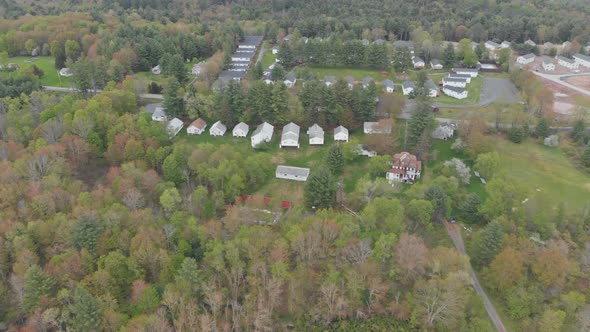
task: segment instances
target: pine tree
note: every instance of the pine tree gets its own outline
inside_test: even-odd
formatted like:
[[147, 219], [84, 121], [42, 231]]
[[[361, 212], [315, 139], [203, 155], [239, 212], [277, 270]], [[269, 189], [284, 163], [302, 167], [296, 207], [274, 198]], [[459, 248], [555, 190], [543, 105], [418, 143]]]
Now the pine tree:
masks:
[[288, 112], [288, 103], [289, 95], [287, 86], [281, 81], [275, 83], [272, 92], [272, 117], [271, 121], [275, 123], [281, 123], [285, 122], [286, 116]]
[[274, 81], [281, 81], [285, 79], [286, 73], [283, 67], [284, 66], [278, 65], [280, 64], [275, 64], [275, 65], [271, 71], [271, 79]]
[[258, 62], [254, 67], [252, 71], [252, 76], [253, 80], [257, 80], [262, 79], [263, 75], [264, 75], [263, 70], [262, 63], [260, 62]]
[[544, 138], [550, 135], [550, 129], [548, 120], [546, 118], [542, 117], [539, 121], [535, 129], [535, 133], [537, 137], [542, 138]]
[[75, 245], [78, 249], [86, 248], [90, 253], [95, 254], [97, 247], [97, 241], [101, 231], [100, 227], [97, 222], [95, 218], [91, 216], [86, 215], [81, 217], [75, 225], [73, 231], [73, 241]]
[[393, 65], [396, 71], [401, 72], [405, 71], [406, 70], [411, 67], [412, 63], [412, 60], [410, 51], [408, 47], [404, 46], [400, 47], [399, 47], [394, 50], [393, 59]]
[[413, 111], [411, 119], [409, 120], [408, 127], [407, 139], [406, 143], [409, 148], [412, 149], [416, 147], [422, 135], [426, 133], [429, 134], [435, 123], [430, 103], [426, 101], [418, 101], [414, 110]]
[[502, 227], [498, 222], [492, 222], [483, 229], [475, 241], [473, 247], [473, 254], [472, 256], [476, 264], [483, 266], [489, 264], [502, 249], [503, 232]]
[[333, 207], [336, 201], [336, 184], [329, 170], [325, 166], [313, 171], [305, 183], [304, 198], [305, 204], [307, 208], [318, 209], [325, 209]]
[[458, 210], [460, 219], [468, 223], [474, 223], [480, 220], [479, 208], [481, 204], [480, 196], [474, 193], [470, 193], [460, 205]]
[[166, 110], [166, 114], [167, 114], [169, 118], [172, 118], [184, 115], [185, 111], [185, 106], [183, 97], [179, 93], [181, 86], [176, 78], [170, 78], [168, 85], [164, 90], [164, 100], [163, 104]]
[[334, 144], [330, 148], [327, 155], [326, 162], [328, 166], [332, 173], [333, 174], [340, 174], [344, 165], [344, 158], [342, 152], [342, 151], [339, 145]]
[[34, 312], [39, 306], [42, 298], [50, 296], [53, 291], [55, 284], [54, 280], [49, 276], [37, 265], [32, 265], [25, 274], [24, 287], [23, 305], [26, 311], [30, 313]]
[[293, 52], [289, 44], [284, 42], [282, 46], [281, 46], [277, 55], [277, 58], [282, 65], [288, 68], [294, 66], [295, 64], [295, 60]]
[[75, 290], [72, 303], [68, 306], [68, 310], [72, 316], [70, 319], [69, 325], [79, 331], [98, 331], [102, 324], [102, 309], [100, 303], [86, 289], [79, 287]]
[[448, 42], [447, 46], [444, 51], [442, 60], [443, 64], [446, 68], [450, 68], [454, 66], [456, 61], [456, 58], [454, 48], [452, 44]]

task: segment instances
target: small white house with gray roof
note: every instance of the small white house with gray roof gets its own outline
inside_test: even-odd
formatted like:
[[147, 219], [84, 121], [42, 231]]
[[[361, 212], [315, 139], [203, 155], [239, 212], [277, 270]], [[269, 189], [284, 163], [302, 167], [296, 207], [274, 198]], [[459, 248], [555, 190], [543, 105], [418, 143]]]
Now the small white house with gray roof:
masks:
[[460, 78], [456, 78], [444, 77], [442, 80], [443, 87], [444, 86], [451, 86], [465, 88], [467, 84], [467, 81], [464, 79]]
[[519, 64], [525, 65], [530, 63], [534, 61], [536, 57], [535, 54], [531, 53], [517, 57], [516, 63], [517, 62]]
[[299, 141], [300, 127], [292, 122], [283, 127], [283, 129], [281, 137], [280, 148], [287, 147], [294, 147], [299, 148], [300, 146]]
[[219, 121], [216, 121], [210, 128], [210, 135], [213, 136], [223, 136], [225, 133], [227, 129], [227, 127]]
[[312, 145], [323, 145], [324, 143], [324, 130], [316, 123], [307, 130], [307, 134], [309, 137], [309, 144]]
[[336, 81], [336, 77], [334, 76], [325, 76], [324, 79], [324, 84], [328, 87], [332, 86]]
[[153, 113], [152, 114], [152, 120], [162, 122], [167, 121], [167, 116], [165, 112], [164, 108], [160, 107], [156, 107]]
[[284, 83], [288, 88], [289, 88], [293, 87], [296, 83], [296, 76], [294, 72], [292, 71], [290, 72], [289, 72], [285, 78]]
[[354, 87], [356, 82], [354, 77], [350, 76], [346, 76], [344, 79], [347, 83], [349, 89], [352, 90]]
[[554, 71], [555, 69], [555, 65], [552, 60], [552, 59], [546, 56], [544, 56], [543, 59], [542, 66], [545, 71]]
[[181, 129], [182, 129], [184, 124], [183, 123], [180, 119], [176, 118], [174, 118], [168, 122], [167, 128], [168, 134], [169, 132], [170, 137], [172, 137], [176, 136]]
[[233, 137], [239, 138], [243, 138], [248, 136], [247, 135], [249, 131], [249, 127], [246, 123], [242, 122], [240, 122], [234, 127], [232, 133]]
[[558, 64], [569, 69], [574, 70], [579, 68], [579, 63], [572, 59], [564, 57], [565, 56], [557, 56], [556, 58], [558, 62]]
[[251, 145], [254, 149], [255, 148], [260, 144], [264, 142], [265, 143], [269, 143], [272, 139], [273, 134], [274, 130], [274, 127], [266, 122], [264, 122], [258, 126], [254, 132], [251, 137]]
[[402, 84], [402, 89], [403, 95], [410, 95], [415, 90], [415, 86], [414, 82], [408, 81], [404, 81]]
[[434, 70], [442, 70], [443, 68], [443, 64], [437, 59], [432, 59], [430, 62], [431, 68]]
[[348, 142], [349, 140], [349, 134], [348, 129], [342, 126], [340, 126], [334, 129], [334, 141], [339, 142]]
[[294, 167], [290, 166], [278, 165], [276, 169], [275, 175], [277, 179], [282, 179], [298, 181], [305, 182], [310, 174], [310, 169], [308, 168]]
[[364, 78], [362, 82], [363, 88], [367, 89], [369, 86], [372, 81], [373, 83], [373, 78], [368, 76]]
[[393, 93], [395, 89], [394, 82], [390, 80], [386, 80], [382, 82], [385, 88], [385, 92], [389, 93]]

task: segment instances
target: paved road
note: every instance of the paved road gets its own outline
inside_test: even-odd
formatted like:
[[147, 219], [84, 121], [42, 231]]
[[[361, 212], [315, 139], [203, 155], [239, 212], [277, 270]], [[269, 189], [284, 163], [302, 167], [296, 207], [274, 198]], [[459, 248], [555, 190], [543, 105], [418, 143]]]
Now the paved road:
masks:
[[[489, 316], [496, 328], [500, 332], [505, 332], [507, 331], [495, 309], [481, 285], [473, 269], [469, 263], [469, 273], [474, 283], [474, 287], [478, 295], [480, 295], [484, 300], [484, 304]], [[454, 244], [457, 250], [463, 255], [467, 256], [461, 235], [459, 226], [445, 222], [446, 229]]]
[[548, 80], [569, 88], [573, 90], [577, 91], [588, 96], [590, 96], [590, 91], [581, 88], [571, 84], [562, 80], [562, 78], [565, 78], [573, 76], [580, 76], [589, 75], [587, 74], [583, 74], [577, 75], [573, 74], [561, 75], [554, 75], [542, 73], [535, 71], [533, 71], [534, 74]]
[[[48, 86], [43, 86], [43, 89], [48, 91], [65, 92], [69, 93], [76, 92], [77, 90], [73, 88], [62, 87]], [[146, 99], [151, 99], [164, 100], [163, 95], [159, 94], [141, 94], [140, 93], [139, 98]], [[98, 93], [102, 92], [102, 90], [97, 90], [96, 93]]]

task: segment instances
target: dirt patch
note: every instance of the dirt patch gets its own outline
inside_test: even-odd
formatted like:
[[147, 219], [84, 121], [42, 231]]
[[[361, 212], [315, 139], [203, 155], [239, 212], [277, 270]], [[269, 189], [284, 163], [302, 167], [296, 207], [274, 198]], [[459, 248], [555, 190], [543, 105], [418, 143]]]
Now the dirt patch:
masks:
[[557, 101], [555, 101], [554, 104], [553, 111], [558, 114], [567, 115], [571, 115], [573, 114], [575, 110], [575, 106], [573, 104], [565, 102]]
[[567, 82], [583, 89], [590, 90], [590, 75], [586, 76], [580, 76], [570, 77], [564, 80]]

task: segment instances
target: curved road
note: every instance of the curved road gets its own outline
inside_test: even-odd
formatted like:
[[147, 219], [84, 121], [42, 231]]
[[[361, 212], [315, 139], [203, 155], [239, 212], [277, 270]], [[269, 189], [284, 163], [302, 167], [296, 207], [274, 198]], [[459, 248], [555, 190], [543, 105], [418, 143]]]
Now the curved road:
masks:
[[590, 77], [590, 74], [586, 73], [587, 74], [572, 74], [558, 75], [554, 75], [542, 73], [535, 71], [533, 71], [534, 74], [540, 77], [561, 85], [567, 87], [571, 89], [579, 92], [588, 96], [590, 96], [590, 91], [581, 88], [571, 84], [561, 79], [576, 76], [582, 76], [589, 75]]
[[[487, 312], [495, 327], [497, 331], [502, 332], [507, 332], [507, 331], [498, 314], [481, 285], [470, 263], [469, 266], [469, 273], [474, 283], [474, 287], [478, 295], [480, 295], [484, 300], [484, 304]], [[461, 234], [459, 226], [454, 224], [451, 224], [445, 221], [444, 223], [448, 233], [452, 240], [457, 250], [463, 255], [467, 256]]]

